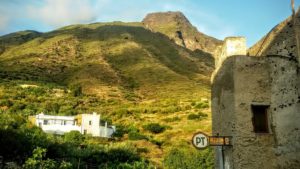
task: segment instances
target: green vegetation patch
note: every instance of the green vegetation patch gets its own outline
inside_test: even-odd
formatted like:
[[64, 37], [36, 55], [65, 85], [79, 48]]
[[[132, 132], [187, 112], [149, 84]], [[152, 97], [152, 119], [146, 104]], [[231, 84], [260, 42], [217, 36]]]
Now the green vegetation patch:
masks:
[[208, 117], [208, 115], [204, 113], [200, 112], [198, 114], [192, 113], [187, 116], [187, 119], [190, 120], [198, 120], [203, 119], [207, 117]]
[[143, 126], [144, 130], [150, 131], [152, 133], [156, 134], [164, 132], [166, 130], [166, 126], [161, 125], [158, 123], [151, 123], [147, 124]]

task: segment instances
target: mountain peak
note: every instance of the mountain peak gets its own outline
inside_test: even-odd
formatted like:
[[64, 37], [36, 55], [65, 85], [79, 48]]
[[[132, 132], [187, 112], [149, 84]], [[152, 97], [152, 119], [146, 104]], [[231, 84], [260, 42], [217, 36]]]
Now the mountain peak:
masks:
[[189, 21], [182, 12], [178, 11], [172, 12], [173, 11], [170, 11], [166, 12], [159, 12], [151, 13], [147, 14], [145, 18], [143, 19], [143, 23], [155, 22], [156, 23], [166, 23], [175, 22], [189, 24], [191, 25]]
[[191, 50], [200, 50], [204, 52], [208, 53], [212, 55], [215, 55], [217, 49], [223, 42], [214, 38], [204, 34], [198, 31], [197, 28], [192, 25], [182, 12], [178, 11], [173, 12], [169, 11], [167, 12], [161, 12], [151, 13], [146, 15], [142, 22], [146, 28], [154, 32], [159, 32], [166, 35], [176, 43], [181, 46], [183, 46]]

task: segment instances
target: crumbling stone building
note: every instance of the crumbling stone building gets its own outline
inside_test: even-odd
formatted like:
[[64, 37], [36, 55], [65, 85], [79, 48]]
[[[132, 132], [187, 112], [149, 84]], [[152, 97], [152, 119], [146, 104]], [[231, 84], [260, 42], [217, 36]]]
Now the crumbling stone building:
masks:
[[[300, 21], [290, 17], [285, 21], [276, 26], [273, 30], [252, 48], [246, 51], [245, 39], [241, 37], [234, 37], [226, 38], [224, 44], [221, 54], [216, 61], [216, 69], [212, 77], [212, 109], [213, 135], [228, 136], [232, 136], [232, 146], [223, 147], [223, 151], [216, 151], [216, 168], [221, 168], [221, 164], [227, 169], [300, 169], [300, 68], [299, 39]], [[223, 156], [223, 162], [219, 163], [221, 156]]]

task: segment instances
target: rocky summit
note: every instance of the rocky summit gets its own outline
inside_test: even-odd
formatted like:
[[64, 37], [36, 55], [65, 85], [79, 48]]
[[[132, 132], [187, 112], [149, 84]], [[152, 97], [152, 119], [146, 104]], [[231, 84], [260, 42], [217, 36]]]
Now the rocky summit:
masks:
[[222, 41], [204, 34], [198, 31], [181, 12], [158, 12], [156, 13], [150, 13], [144, 18], [142, 22], [145, 26], [147, 28], [155, 32], [159, 32], [166, 35], [179, 45], [187, 48], [191, 50], [200, 50], [207, 53], [212, 54], [214, 57], [222, 44]]

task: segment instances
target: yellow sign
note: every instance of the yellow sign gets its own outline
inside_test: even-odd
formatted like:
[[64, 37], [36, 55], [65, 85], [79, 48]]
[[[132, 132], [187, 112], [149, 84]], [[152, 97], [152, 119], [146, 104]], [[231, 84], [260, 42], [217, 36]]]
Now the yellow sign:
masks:
[[209, 145], [212, 146], [226, 146], [231, 145], [231, 137], [225, 136], [210, 136], [209, 139]]

